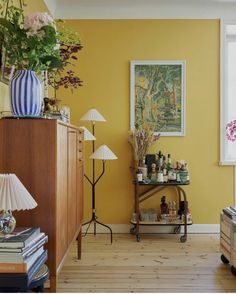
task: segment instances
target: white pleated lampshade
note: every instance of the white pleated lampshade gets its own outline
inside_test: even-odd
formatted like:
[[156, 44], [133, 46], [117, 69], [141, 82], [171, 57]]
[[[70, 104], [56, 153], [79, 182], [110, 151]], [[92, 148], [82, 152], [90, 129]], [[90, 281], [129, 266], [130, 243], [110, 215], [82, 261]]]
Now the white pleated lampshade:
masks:
[[89, 157], [93, 159], [108, 160], [113, 160], [117, 159], [117, 156], [109, 149], [107, 145], [102, 145]]
[[82, 126], [79, 128], [82, 128], [84, 131], [84, 140], [87, 141], [92, 141], [96, 140], [96, 137], [94, 136], [93, 135], [86, 127]]
[[94, 108], [93, 108], [88, 111], [88, 112], [84, 114], [80, 120], [83, 121], [95, 121], [93, 122], [98, 121], [104, 122], [106, 121], [104, 117]]
[[0, 210], [12, 210], [10, 211], [18, 210], [34, 209], [37, 205], [36, 201], [33, 198], [15, 174], [0, 174]]

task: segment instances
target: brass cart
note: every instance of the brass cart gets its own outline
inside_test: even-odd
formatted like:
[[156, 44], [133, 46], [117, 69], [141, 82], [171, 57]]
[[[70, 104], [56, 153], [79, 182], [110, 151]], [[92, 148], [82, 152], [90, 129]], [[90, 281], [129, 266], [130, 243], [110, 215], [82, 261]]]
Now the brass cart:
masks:
[[[130, 229], [130, 233], [135, 235], [138, 242], [140, 241], [140, 231], [139, 233], [140, 226], [146, 225], [147, 226], [175, 226], [174, 232], [179, 234], [181, 226], [184, 226], [184, 234], [180, 238], [180, 242], [186, 242], [187, 238], [187, 226], [193, 224], [187, 221], [187, 199], [186, 194], [184, 190], [181, 186], [189, 185], [189, 182], [184, 183], [174, 182], [162, 183], [154, 182], [156, 183], [151, 182], [147, 184], [142, 182], [134, 181], [135, 189], [135, 208], [136, 220], [131, 220], [131, 222], [134, 226]], [[157, 193], [169, 187], [174, 188], [178, 196], [179, 206], [180, 208], [180, 203], [182, 198], [184, 202], [183, 220], [179, 220], [169, 223], [158, 221], [153, 222], [149, 221], [140, 221], [140, 203], [148, 199]], [[146, 187], [145, 192], [143, 189], [144, 185]]]

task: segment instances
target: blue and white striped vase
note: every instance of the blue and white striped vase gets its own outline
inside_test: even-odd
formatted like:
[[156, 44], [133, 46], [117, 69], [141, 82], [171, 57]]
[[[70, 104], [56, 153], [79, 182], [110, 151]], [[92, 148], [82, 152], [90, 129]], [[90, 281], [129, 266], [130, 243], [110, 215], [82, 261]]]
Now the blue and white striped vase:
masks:
[[36, 75], [34, 71], [30, 70], [18, 70], [13, 77], [10, 82], [10, 100], [11, 108], [13, 115], [25, 117], [25, 116], [36, 117], [40, 116], [42, 101], [42, 85], [40, 79]]

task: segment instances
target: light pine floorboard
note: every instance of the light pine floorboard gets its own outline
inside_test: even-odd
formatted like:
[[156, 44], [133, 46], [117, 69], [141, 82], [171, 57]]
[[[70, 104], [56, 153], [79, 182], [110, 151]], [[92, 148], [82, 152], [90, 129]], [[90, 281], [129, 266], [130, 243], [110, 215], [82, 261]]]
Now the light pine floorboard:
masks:
[[231, 274], [230, 266], [222, 263], [220, 259], [219, 242], [219, 234], [189, 234], [188, 239], [186, 243], [180, 243], [179, 236], [168, 234], [151, 235], [151, 234], [141, 235], [141, 242], [136, 242], [135, 236], [127, 234], [115, 234], [113, 244], [110, 244], [110, 236], [107, 234], [99, 234], [95, 236], [88, 235], [82, 239], [82, 259], [77, 261], [76, 254], [76, 242], [73, 246], [59, 275], [58, 284], [58, 292], [101, 292], [105, 293], [124, 292], [147, 292], [145, 293], [159, 292], [236, 292], [236, 277]]

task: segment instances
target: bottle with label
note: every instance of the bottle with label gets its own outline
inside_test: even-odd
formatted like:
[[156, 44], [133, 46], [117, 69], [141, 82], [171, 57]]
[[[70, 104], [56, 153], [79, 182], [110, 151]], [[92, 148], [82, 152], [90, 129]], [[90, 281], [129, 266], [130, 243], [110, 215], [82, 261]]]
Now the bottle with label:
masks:
[[160, 209], [161, 215], [166, 214], [168, 214], [168, 204], [166, 202], [166, 196], [162, 196], [161, 200]]
[[186, 183], [188, 180], [188, 172], [186, 166], [186, 164], [182, 164], [181, 167], [180, 171], [179, 169], [180, 181], [182, 183]]
[[158, 170], [157, 175], [157, 182], [162, 183], [164, 182], [164, 178], [162, 170]]
[[166, 176], [167, 174], [167, 167], [166, 158], [167, 157], [163, 156], [163, 162], [162, 166], [163, 176]]
[[157, 178], [156, 165], [157, 164], [153, 163], [151, 165], [151, 171], [149, 175], [149, 177], [152, 182], [156, 182], [157, 180]]
[[143, 180], [143, 175], [140, 169], [138, 169], [136, 173], [137, 179], [138, 182], [142, 182]]

